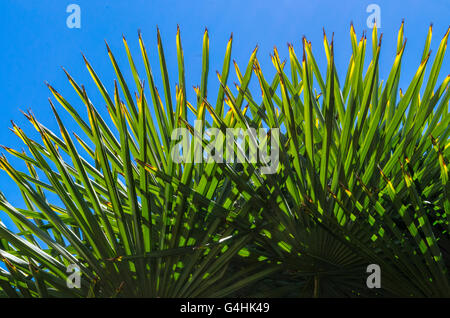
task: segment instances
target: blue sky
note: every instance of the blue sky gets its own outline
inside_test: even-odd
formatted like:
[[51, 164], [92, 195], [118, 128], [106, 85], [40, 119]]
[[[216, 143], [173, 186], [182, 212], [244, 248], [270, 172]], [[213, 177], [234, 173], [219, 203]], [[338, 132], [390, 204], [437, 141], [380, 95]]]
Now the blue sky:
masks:
[[[243, 69], [255, 45], [259, 45], [258, 57], [267, 78], [271, 78], [275, 72], [268, 56], [276, 45], [282, 58], [287, 57], [286, 42], [292, 42], [298, 56], [301, 56], [301, 39], [304, 34], [312, 42], [313, 50], [320, 68], [326, 66], [322, 43], [322, 27], [331, 35], [334, 31], [336, 60], [339, 76], [344, 77], [351, 50], [349, 35], [349, 25], [352, 20], [359, 38], [364, 30], [371, 32], [365, 23], [369, 14], [365, 10], [371, 2], [380, 6], [382, 28], [378, 31], [384, 34], [380, 61], [381, 77], [385, 78], [392, 64], [395, 53], [397, 32], [403, 18], [405, 19], [405, 35], [408, 39], [403, 61], [400, 87], [405, 88], [419, 64], [429, 24], [434, 23], [431, 49], [435, 52], [450, 23], [450, 2], [446, 0], [391, 1], [372, 0], [362, 1], [231, 0], [150, 1], [46, 0], [37, 1], [25, 0], [0, 0], [0, 36], [2, 40], [0, 71], [0, 144], [21, 150], [22, 144], [8, 129], [12, 120], [29, 132], [33, 131], [19, 111], [31, 108], [41, 122], [52, 128], [57, 128], [46, 100], [51, 95], [44, 83], [48, 81], [76, 107], [84, 112], [84, 107], [74, 92], [61, 69], [63, 65], [78, 82], [84, 84], [99, 109], [103, 109], [104, 104], [84, 65], [80, 52], [86, 55], [108, 89], [112, 91], [114, 72], [107, 55], [104, 40], [107, 40], [128, 81], [132, 81], [128, 68], [128, 63], [122, 43], [122, 34], [126, 36], [142, 77], [144, 72], [137, 40], [137, 29], [142, 31], [158, 86], [161, 87], [159, 68], [156, 52], [156, 25], [160, 27], [172, 88], [177, 80], [175, 36], [178, 23], [180, 25], [186, 66], [187, 88], [200, 84], [202, 39], [205, 26], [209, 29], [210, 43], [210, 73], [209, 96], [215, 96], [218, 85], [214, 71], [221, 70], [226, 46], [230, 33], [234, 34], [232, 56]], [[0, 171], [0, 189], [12, 203], [22, 206], [20, 194], [14, 184], [4, 172]], [[81, 29], [71, 29], [66, 26], [66, 7], [72, 3], [81, 6]], [[448, 53], [444, 59], [440, 80], [450, 72], [450, 61]], [[4, 223], [10, 224], [1, 212], [0, 217]], [[193, 102], [193, 89], [188, 95]]]

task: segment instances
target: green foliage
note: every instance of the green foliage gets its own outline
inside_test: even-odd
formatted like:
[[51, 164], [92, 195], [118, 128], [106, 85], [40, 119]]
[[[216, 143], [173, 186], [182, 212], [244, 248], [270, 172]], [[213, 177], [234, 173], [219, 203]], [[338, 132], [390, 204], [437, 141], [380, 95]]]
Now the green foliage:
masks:
[[[2, 155], [0, 167], [17, 183], [27, 208], [13, 207], [1, 193], [0, 208], [10, 216], [20, 232], [14, 233], [0, 222], [0, 254], [7, 270], [0, 269], [0, 295], [12, 297], [212, 297], [235, 296], [298, 297], [395, 296], [431, 297], [449, 296], [450, 207], [448, 177], [450, 76], [437, 83], [449, 35], [447, 31], [432, 62], [430, 58], [431, 26], [417, 71], [405, 92], [398, 89], [405, 43], [402, 24], [399, 32], [396, 56], [388, 77], [384, 83], [379, 80], [379, 59], [381, 39], [373, 28], [371, 62], [364, 72], [367, 39], [364, 35], [358, 42], [352, 25], [350, 32], [352, 52], [344, 83], [340, 82], [334, 62], [333, 42], [324, 35], [323, 43], [327, 59], [326, 74], [321, 73], [312, 53], [311, 43], [303, 38], [303, 58], [299, 61], [293, 47], [289, 45], [290, 77], [275, 48], [272, 58], [276, 73], [271, 82], [264, 78], [254, 49], [243, 74], [235, 63], [237, 92], [233, 93], [227, 84], [230, 68], [232, 37], [228, 42], [215, 106], [207, 94], [209, 66], [209, 37], [206, 29], [203, 40], [202, 74], [195, 104], [186, 100], [184, 61], [179, 29], [176, 37], [179, 79], [175, 90], [171, 89], [161, 38], [158, 31], [158, 49], [164, 97], [157, 90], [146, 49], [140, 34], [139, 41], [150, 94], [148, 98], [125, 39], [124, 43], [137, 92], [133, 97], [109, 46], [108, 53], [117, 77], [113, 94], [109, 94], [86, 57], [86, 66], [106, 104], [113, 126], [108, 126], [82, 87], [66, 72], [68, 79], [87, 109], [89, 121], [49, 84], [53, 97], [76, 122], [81, 132], [72, 136], [50, 101], [60, 132], [54, 132], [47, 128], [30, 112], [25, 114], [43, 139], [41, 144], [13, 123], [13, 131], [28, 147], [28, 154], [4, 147], [9, 154], [25, 162], [28, 172], [19, 171]], [[170, 154], [176, 142], [171, 140], [173, 129], [189, 127], [188, 110], [207, 127], [226, 128], [280, 128], [280, 163], [276, 174], [260, 174], [261, 163], [174, 163]], [[366, 266], [379, 263], [382, 273], [382, 288], [373, 290], [366, 288]], [[68, 288], [66, 266], [76, 264], [82, 273], [81, 289]], [[250, 92], [249, 84], [253, 76], [258, 80], [261, 91]], [[429, 63], [431, 68], [426, 79], [426, 68]]]

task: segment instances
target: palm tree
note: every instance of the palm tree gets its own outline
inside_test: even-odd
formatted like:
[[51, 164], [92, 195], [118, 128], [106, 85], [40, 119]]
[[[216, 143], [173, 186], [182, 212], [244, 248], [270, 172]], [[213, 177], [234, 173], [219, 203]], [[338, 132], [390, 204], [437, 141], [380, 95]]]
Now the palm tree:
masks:
[[[178, 84], [174, 90], [170, 85], [161, 38], [157, 31], [159, 57], [164, 96], [159, 95], [141, 34], [139, 40], [151, 100], [146, 97], [144, 80], [139, 75], [125, 38], [123, 40], [137, 92], [133, 96], [109, 47], [108, 52], [117, 77], [113, 93], [109, 93], [87, 59], [83, 56], [89, 72], [104, 100], [113, 125], [108, 125], [81, 86], [65, 71], [68, 79], [87, 109], [88, 120], [52, 86], [48, 86], [54, 98], [75, 121], [80, 131], [71, 135], [51, 99], [50, 105], [60, 129], [59, 133], [51, 131], [30, 112], [24, 114], [43, 138], [40, 144], [13, 123], [12, 131], [28, 146], [29, 154], [4, 147], [8, 153], [26, 163], [28, 172], [20, 171], [2, 155], [0, 166], [17, 183], [27, 208], [14, 207], [1, 193], [0, 205], [19, 229], [18, 234], [0, 223], [0, 254], [7, 270], [0, 268], [0, 294], [11, 297], [217, 297], [230, 296], [303, 297], [393, 296], [436, 297], [449, 295], [449, 198], [448, 179], [449, 75], [436, 87], [449, 34], [447, 30], [432, 63], [429, 51], [432, 31], [430, 27], [419, 66], [405, 93], [399, 89], [400, 68], [405, 45], [402, 22], [394, 63], [385, 84], [379, 78], [379, 59], [381, 40], [375, 26], [372, 35], [372, 60], [364, 72], [367, 39], [364, 35], [358, 42], [353, 26], [350, 30], [352, 52], [344, 83], [340, 82], [334, 61], [333, 41], [323, 35], [327, 66], [324, 78], [312, 53], [312, 44], [303, 38], [303, 59], [299, 61], [293, 47], [289, 45], [290, 76], [276, 49], [271, 57], [276, 73], [271, 82], [265, 79], [254, 49], [243, 74], [234, 63], [238, 81], [235, 94], [227, 84], [230, 71], [232, 36], [227, 45], [222, 72], [218, 73], [219, 91], [214, 103], [207, 94], [209, 66], [209, 37], [206, 29], [203, 40], [202, 75], [194, 105], [187, 101], [183, 54], [179, 28], [177, 32]], [[277, 173], [263, 173], [264, 162], [248, 160], [241, 162], [175, 162], [171, 154], [178, 142], [171, 134], [180, 127], [196, 134], [190, 119], [200, 120], [203, 129], [214, 128], [224, 133], [229, 128], [248, 130], [263, 128], [280, 129], [279, 139], [270, 134], [256, 137], [259, 144], [268, 145], [271, 153], [279, 150]], [[382, 272], [381, 289], [369, 289], [366, 285], [368, 264], [378, 264]], [[81, 274], [80, 289], [67, 284], [69, 266], [76, 266]], [[257, 78], [261, 90], [251, 92], [249, 86], [252, 76]], [[425, 82], [425, 71], [427, 64], [433, 65]], [[248, 152], [250, 143], [244, 143], [243, 150]]]

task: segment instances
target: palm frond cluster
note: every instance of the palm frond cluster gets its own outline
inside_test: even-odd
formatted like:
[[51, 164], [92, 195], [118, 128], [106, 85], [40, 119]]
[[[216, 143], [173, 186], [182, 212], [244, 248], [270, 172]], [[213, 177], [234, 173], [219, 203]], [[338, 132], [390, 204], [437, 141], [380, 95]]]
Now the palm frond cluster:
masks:
[[[312, 52], [312, 44], [303, 38], [303, 57], [299, 58], [290, 44], [288, 61], [282, 62], [276, 49], [270, 57], [277, 73], [271, 79], [264, 77], [254, 49], [244, 69], [234, 65], [238, 81], [235, 88], [229, 84], [232, 38], [228, 41], [222, 71], [218, 75], [218, 95], [213, 100], [207, 93], [209, 66], [209, 39], [207, 30], [203, 37], [202, 75], [194, 103], [187, 100], [184, 61], [179, 28], [177, 33], [178, 85], [171, 88], [161, 37], [157, 34], [163, 94], [158, 91], [142, 36], [139, 42], [146, 75], [145, 80], [139, 74], [125, 38], [124, 43], [134, 81], [127, 83], [109, 46], [108, 53], [117, 77], [113, 92], [108, 92], [90, 62], [85, 58], [87, 68], [106, 104], [113, 125], [109, 125], [84, 88], [66, 72], [67, 78], [87, 110], [87, 117], [49, 84], [53, 99], [49, 101], [60, 131], [51, 131], [30, 112], [25, 114], [42, 139], [37, 141], [14, 123], [12, 130], [27, 147], [27, 153], [4, 147], [5, 152], [25, 163], [28, 171], [21, 171], [2, 154], [0, 166], [19, 186], [26, 208], [15, 207], [0, 194], [0, 209], [6, 212], [19, 230], [15, 231], [0, 223], [0, 295], [11, 297], [333, 297], [386, 296], [430, 297], [449, 296], [450, 209], [448, 176], [450, 75], [438, 82], [449, 33], [445, 34], [432, 61], [430, 57], [431, 26], [419, 65], [405, 92], [399, 89], [402, 59], [405, 49], [402, 23], [398, 36], [397, 52], [387, 80], [382, 82], [379, 77], [381, 40], [375, 27], [370, 40], [364, 36], [358, 40], [353, 25], [350, 30], [352, 53], [344, 80], [338, 76], [334, 60], [333, 41], [324, 36], [323, 44], [327, 61], [326, 72], [321, 72]], [[279, 128], [279, 165], [275, 174], [261, 174], [262, 162], [175, 162], [170, 154], [178, 142], [170, 137], [175, 129], [187, 128], [192, 132], [192, 118], [201, 121], [204, 128], [216, 128], [224, 132], [229, 128]], [[379, 264], [382, 275], [381, 289], [369, 289], [366, 285], [368, 264]], [[80, 288], [68, 288], [69, 265], [76, 265], [82, 274]], [[79, 130], [72, 135], [59, 114], [62, 109], [73, 117]], [[251, 91], [249, 82], [255, 77], [261, 90]], [[366, 55], [371, 55], [370, 65], [364, 70]]]

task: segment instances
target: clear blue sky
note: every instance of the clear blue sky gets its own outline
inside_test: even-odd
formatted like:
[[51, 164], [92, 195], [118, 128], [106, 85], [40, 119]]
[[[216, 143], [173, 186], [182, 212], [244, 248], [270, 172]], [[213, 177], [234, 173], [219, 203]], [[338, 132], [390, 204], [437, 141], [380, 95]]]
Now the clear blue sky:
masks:
[[[175, 38], [177, 24], [181, 26], [182, 41], [185, 55], [187, 88], [200, 84], [202, 39], [205, 26], [210, 32], [210, 96], [214, 96], [218, 85], [215, 74], [215, 70], [221, 70], [226, 44], [232, 31], [234, 35], [232, 56], [243, 69], [256, 43], [260, 46], [258, 56], [264, 72], [269, 79], [274, 73], [269, 57], [274, 45], [278, 47], [282, 58], [287, 57], [286, 42], [293, 42], [297, 55], [301, 56], [301, 38], [304, 34], [313, 43], [313, 49], [320, 67], [326, 66], [322, 43], [322, 27], [330, 34], [334, 31], [336, 60], [340, 78], [344, 77], [350, 54], [349, 25], [352, 20], [359, 37], [364, 30], [371, 32], [366, 25], [367, 16], [366, 7], [372, 3], [380, 5], [383, 40], [380, 63], [382, 79], [392, 66], [395, 49], [397, 32], [403, 18], [405, 19], [405, 34], [408, 40], [403, 62], [401, 87], [405, 89], [419, 63], [429, 24], [434, 23], [432, 47], [434, 53], [450, 23], [450, 2], [446, 0], [386, 1], [377, 0], [359, 1], [236, 0], [218, 1], [214, 0], [166, 1], [86, 0], [0, 0], [0, 36], [2, 43], [0, 54], [0, 144], [21, 150], [22, 144], [8, 129], [12, 119], [28, 132], [33, 131], [19, 111], [31, 108], [41, 122], [52, 128], [56, 127], [46, 99], [51, 95], [43, 81], [48, 81], [78, 108], [84, 112], [84, 108], [59, 67], [64, 66], [80, 84], [84, 84], [99, 109], [103, 109], [104, 104], [83, 63], [80, 52], [85, 54], [109, 90], [112, 91], [114, 73], [105, 49], [104, 39], [108, 41], [128, 81], [132, 81], [128, 68], [128, 63], [122, 43], [122, 34], [126, 36], [136, 62], [141, 60], [137, 39], [137, 30], [141, 29], [150, 57], [154, 75], [160, 85], [159, 65], [156, 54], [156, 24], [160, 29], [169, 69], [169, 75], [173, 88], [177, 79]], [[23, 206], [20, 195], [15, 185], [4, 172], [0, 171], [0, 189], [12, 203]], [[66, 7], [72, 3], [81, 6], [81, 29], [69, 29], [66, 25]], [[444, 60], [440, 80], [450, 72], [450, 61], [448, 53]], [[145, 75], [142, 62], [138, 62], [141, 76]], [[0, 211], [0, 217], [7, 225], [4, 214]]]

